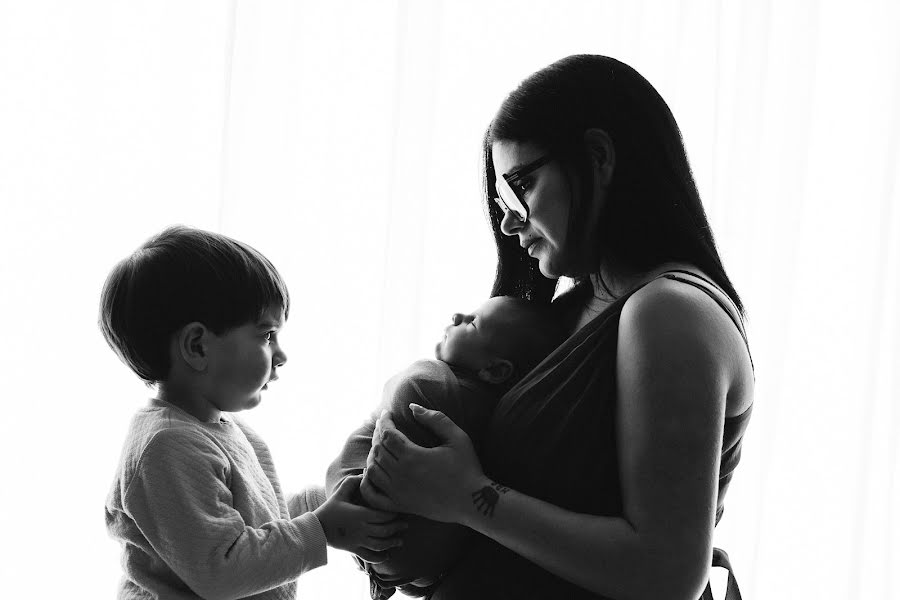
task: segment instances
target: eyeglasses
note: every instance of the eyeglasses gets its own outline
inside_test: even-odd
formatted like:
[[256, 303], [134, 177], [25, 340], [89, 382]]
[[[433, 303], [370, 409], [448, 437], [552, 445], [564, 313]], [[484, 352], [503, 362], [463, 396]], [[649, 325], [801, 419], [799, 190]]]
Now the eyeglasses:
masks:
[[495, 186], [498, 196], [492, 200], [503, 210], [504, 214], [512, 212], [515, 217], [523, 223], [527, 221], [529, 214], [529, 207], [525, 202], [523, 196], [524, 191], [514, 186], [518, 180], [551, 161], [551, 155], [545, 155], [509, 173], [496, 178]]

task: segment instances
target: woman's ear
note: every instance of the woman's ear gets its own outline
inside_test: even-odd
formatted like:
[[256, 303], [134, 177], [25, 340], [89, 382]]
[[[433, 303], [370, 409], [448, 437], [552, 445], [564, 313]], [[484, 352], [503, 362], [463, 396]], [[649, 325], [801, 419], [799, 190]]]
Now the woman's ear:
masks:
[[584, 141], [586, 149], [590, 154], [595, 167], [594, 171], [595, 175], [595, 183], [604, 186], [608, 186], [612, 178], [616, 160], [615, 149], [613, 142], [609, 135], [602, 129], [596, 128], [586, 129], [584, 136]]
[[208, 338], [211, 332], [201, 322], [191, 322], [183, 327], [176, 335], [175, 342], [177, 355], [192, 369], [199, 372], [205, 371], [208, 365]]
[[514, 367], [510, 361], [505, 359], [495, 358], [485, 367], [478, 371], [478, 377], [483, 381], [493, 384], [502, 383], [509, 379], [513, 375]]

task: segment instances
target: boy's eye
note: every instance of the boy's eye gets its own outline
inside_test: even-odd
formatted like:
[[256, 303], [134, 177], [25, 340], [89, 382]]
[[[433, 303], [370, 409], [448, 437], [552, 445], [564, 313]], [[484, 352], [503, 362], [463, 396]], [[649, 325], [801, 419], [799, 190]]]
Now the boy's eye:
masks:
[[273, 336], [275, 332], [273, 331], [268, 331], [264, 336], [267, 342], [268, 341], [272, 341], [272, 336]]

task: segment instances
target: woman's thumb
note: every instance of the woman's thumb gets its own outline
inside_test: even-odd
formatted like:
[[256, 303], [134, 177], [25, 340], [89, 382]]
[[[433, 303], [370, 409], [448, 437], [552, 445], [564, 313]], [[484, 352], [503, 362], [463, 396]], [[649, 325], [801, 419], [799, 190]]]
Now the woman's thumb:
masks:
[[456, 437], [458, 433], [462, 431], [451, 419], [442, 412], [428, 409], [412, 402], [409, 406], [415, 418], [419, 423], [427, 428], [437, 435], [442, 441], [450, 441]]

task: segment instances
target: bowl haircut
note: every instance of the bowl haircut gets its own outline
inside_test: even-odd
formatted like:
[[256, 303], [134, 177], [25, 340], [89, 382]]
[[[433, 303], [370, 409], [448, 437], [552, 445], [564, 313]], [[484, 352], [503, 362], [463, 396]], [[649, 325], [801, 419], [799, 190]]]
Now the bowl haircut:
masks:
[[200, 322], [218, 336], [234, 328], [256, 321], [270, 308], [281, 306], [287, 319], [290, 303], [287, 287], [272, 263], [252, 247], [223, 235], [183, 226], [172, 226], [153, 236], [130, 255], [116, 264], [108, 276], [102, 289], [98, 324], [108, 344], [126, 364], [149, 386], [166, 379], [171, 367], [169, 349], [172, 336], [190, 322]]

